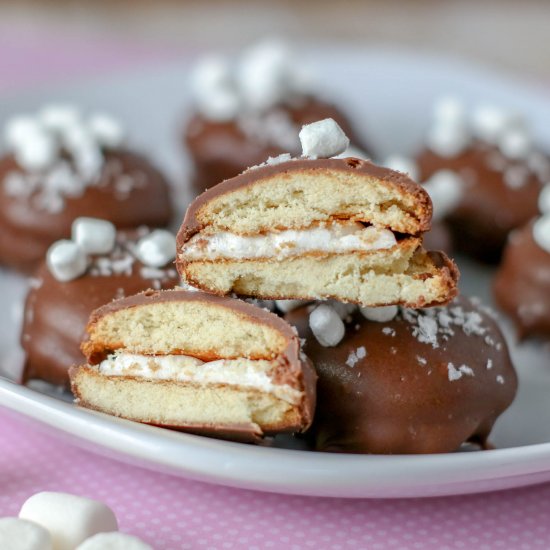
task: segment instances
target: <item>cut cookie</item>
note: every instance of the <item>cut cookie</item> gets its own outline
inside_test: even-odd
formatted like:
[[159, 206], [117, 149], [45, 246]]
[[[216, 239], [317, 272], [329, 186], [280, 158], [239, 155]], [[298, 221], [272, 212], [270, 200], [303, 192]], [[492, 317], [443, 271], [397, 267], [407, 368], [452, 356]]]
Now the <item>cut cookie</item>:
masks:
[[430, 228], [432, 206], [427, 192], [405, 175], [356, 158], [332, 159], [301, 159], [267, 164], [247, 171], [235, 178], [225, 181], [201, 195], [190, 206], [178, 235], [177, 248], [177, 266], [182, 277], [191, 285], [219, 295], [230, 293], [268, 299], [323, 299], [330, 298], [372, 306], [398, 303], [414, 307], [445, 303], [455, 296], [458, 273], [455, 266], [444, 254], [427, 252], [422, 249], [422, 234]]
[[110, 303], [92, 313], [88, 327], [88, 337], [82, 348], [88, 360], [88, 365], [71, 369], [72, 388], [78, 405], [140, 422], [225, 438], [253, 440], [261, 435], [305, 430], [311, 422], [314, 407], [316, 375], [309, 361], [301, 352], [299, 339], [291, 327], [275, 315], [242, 301], [194, 292], [176, 290], [172, 291], [150, 291]]

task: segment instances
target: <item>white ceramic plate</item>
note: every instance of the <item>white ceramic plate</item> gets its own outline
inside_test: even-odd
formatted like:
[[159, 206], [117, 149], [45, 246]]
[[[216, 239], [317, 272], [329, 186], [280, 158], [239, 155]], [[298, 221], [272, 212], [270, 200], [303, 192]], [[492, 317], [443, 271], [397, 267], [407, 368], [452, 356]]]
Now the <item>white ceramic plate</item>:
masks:
[[[365, 456], [316, 453], [284, 448], [258, 447], [214, 440], [136, 424], [74, 407], [61, 399], [0, 379], [0, 404], [52, 428], [57, 435], [64, 434], [80, 447], [179, 476], [246, 488], [293, 494], [350, 497], [411, 497], [470, 493], [508, 488], [550, 481], [550, 347], [538, 343], [515, 347], [509, 326], [504, 326], [520, 376], [520, 389], [516, 402], [499, 420], [491, 438], [497, 450], [436, 455], [404, 456]], [[451, 60], [386, 51], [316, 48], [306, 55], [319, 72], [321, 85], [342, 105], [356, 114], [358, 126], [363, 126], [381, 156], [395, 152], [410, 152], [419, 143], [434, 97], [451, 92], [470, 102], [489, 101], [523, 111], [532, 121], [535, 133], [543, 144], [550, 147], [550, 99], [533, 87]], [[178, 148], [178, 133], [188, 100], [185, 92], [187, 63], [183, 63], [56, 90], [49, 90], [5, 100], [0, 105], [0, 122], [10, 113], [34, 108], [48, 100], [72, 100], [89, 107], [100, 107], [117, 114], [125, 121], [137, 145], [147, 148], [173, 179], [185, 178], [186, 164]], [[17, 360], [18, 319], [27, 282], [20, 278], [0, 271], [0, 368], [12, 377]], [[490, 301], [490, 270], [462, 260], [462, 291]], [[283, 439], [277, 444], [284, 447], [288, 442]]]

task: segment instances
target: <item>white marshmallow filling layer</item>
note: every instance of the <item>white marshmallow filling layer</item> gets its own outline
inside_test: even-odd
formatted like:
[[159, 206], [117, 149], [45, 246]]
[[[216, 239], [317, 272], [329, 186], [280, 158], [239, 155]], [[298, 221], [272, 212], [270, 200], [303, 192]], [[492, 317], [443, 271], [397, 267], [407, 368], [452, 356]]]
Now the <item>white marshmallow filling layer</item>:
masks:
[[288, 257], [317, 252], [328, 253], [339, 253], [390, 249], [397, 244], [396, 236], [390, 230], [353, 222], [334, 222], [329, 224], [298, 230], [286, 230], [256, 235], [240, 235], [228, 232], [220, 232], [209, 234], [200, 233], [192, 237], [183, 248], [183, 256], [189, 260], [244, 259], [273, 258], [282, 259]]
[[286, 384], [275, 384], [269, 374], [274, 365], [273, 361], [265, 360], [253, 360], [244, 358], [232, 359], [221, 359], [208, 362], [204, 362], [194, 357], [183, 355], [150, 356], [144, 355], [118, 352], [110, 355], [98, 365], [98, 370], [101, 375], [112, 377], [122, 376], [150, 380], [159, 380], [194, 383], [199, 385], [222, 384], [254, 389], [271, 394], [280, 399], [293, 404], [299, 404], [303, 394], [298, 390]]

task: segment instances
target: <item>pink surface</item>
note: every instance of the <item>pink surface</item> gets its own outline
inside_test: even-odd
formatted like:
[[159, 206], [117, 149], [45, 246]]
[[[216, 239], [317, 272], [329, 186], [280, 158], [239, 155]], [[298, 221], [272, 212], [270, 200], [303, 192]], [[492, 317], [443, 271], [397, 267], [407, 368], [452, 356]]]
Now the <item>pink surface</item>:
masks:
[[286, 496], [240, 490], [179, 479], [122, 464], [78, 449], [42, 432], [38, 426], [16, 418], [0, 411], [1, 434], [0, 453], [0, 516], [15, 515], [26, 498], [36, 492], [46, 490], [63, 491], [102, 500], [112, 507], [117, 515], [121, 530], [141, 537], [159, 550], [177, 550], [202, 548], [223, 549], [300, 549], [304, 548], [357, 549], [446, 549], [465, 548], [488, 549], [530, 548], [550, 548], [550, 485], [478, 496], [388, 501], [329, 499]]
[[[9, 416], [0, 409], [0, 516], [16, 515], [23, 501], [34, 493], [43, 490], [65, 491], [105, 501], [115, 510], [122, 530], [142, 537], [158, 549], [234, 548], [239, 549], [267, 548], [299, 549], [303, 548], [436, 549], [466, 548], [487, 549], [520, 548], [550, 548], [550, 485], [486, 495], [440, 499], [379, 501], [307, 498], [256, 493], [182, 480], [129, 466], [85, 452], [43, 433], [40, 428]], [[176, 55], [166, 49], [119, 43], [103, 38], [82, 38], [32, 29], [10, 29], [0, 23], [0, 92], [103, 74], [142, 64], [165, 60]]]

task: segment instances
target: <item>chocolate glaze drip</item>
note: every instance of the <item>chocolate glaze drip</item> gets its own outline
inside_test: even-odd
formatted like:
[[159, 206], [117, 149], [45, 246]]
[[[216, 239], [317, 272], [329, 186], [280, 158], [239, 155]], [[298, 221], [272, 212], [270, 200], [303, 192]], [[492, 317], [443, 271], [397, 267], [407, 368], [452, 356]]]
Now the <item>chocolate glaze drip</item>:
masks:
[[[498, 262], [510, 231], [526, 223], [538, 213], [537, 201], [544, 182], [522, 161], [512, 162], [501, 155], [497, 148], [477, 141], [461, 154], [452, 158], [442, 158], [427, 148], [416, 158], [420, 174], [420, 180], [425, 181], [440, 169], [452, 170], [462, 177], [465, 184], [465, 191], [459, 204], [447, 218], [455, 248], [485, 262], [492, 263]], [[506, 173], [511, 179], [518, 178], [521, 182], [506, 182]]]
[[[152, 227], [165, 227], [170, 223], [172, 215], [169, 187], [163, 175], [142, 156], [125, 150], [104, 151], [105, 166], [114, 162], [119, 168], [116, 178], [110, 170], [104, 170], [99, 182], [86, 188], [80, 197], [64, 197], [64, 208], [59, 212], [51, 212], [37, 207], [33, 197], [11, 196], [6, 190], [6, 176], [12, 172], [26, 173], [17, 164], [12, 154], [0, 160], [0, 263], [30, 274], [43, 258], [49, 246], [58, 239], [70, 237], [71, 225], [75, 218], [82, 216], [94, 217], [112, 221], [118, 228], [129, 229], [144, 225]], [[116, 184], [125, 176], [131, 187], [128, 191]]]
[[[180, 282], [173, 265], [161, 270], [166, 276], [155, 278], [145, 277], [150, 269], [136, 259], [131, 266], [129, 272], [109, 275], [92, 275], [93, 265], [84, 276], [68, 282], [61, 282], [54, 278], [44, 263], [40, 266], [31, 283], [31, 287], [26, 299], [21, 343], [26, 355], [23, 377], [24, 382], [33, 379], [41, 379], [56, 385], [69, 386], [67, 371], [72, 365], [81, 364], [84, 359], [80, 346], [90, 314], [98, 307], [124, 295], [130, 295], [151, 288], [157, 282], [163, 288], [172, 288]], [[119, 250], [125, 251], [128, 245], [135, 243], [132, 233], [118, 232]]]
[[[380, 323], [368, 321], [358, 311], [346, 326], [346, 335], [338, 346], [331, 348], [321, 346], [309, 328], [307, 306], [286, 314], [286, 320], [296, 326], [301, 337], [306, 339], [304, 350], [312, 360], [318, 373], [318, 405], [311, 431], [316, 450], [338, 452], [395, 454], [451, 452], [457, 450], [463, 442], [474, 441], [484, 445], [496, 419], [512, 403], [517, 387], [517, 379], [503, 336], [492, 318], [461, 297], [440, 312], [459, 306], [465, 312], [475, 312], [481, 316], [484, 334], [468, 334], [459, 326], [450, 325], [454, 333], [446, 341], [443, 334], [438, 335], [438, 347], [420, 341], [422, 337], [414, 334], [416, 325], [407, 321], [400, 315], [390, 322]], [[451, 381], [449, 363], [453, 363], [452, 375], [460, 377]], [[459, 372], [462, 364], [472, 372]]]
[[[368, 153], [371, 149], [359, 139], [346, 116], [334, 106], [314, 97], [306, 97], [296, 103], [278, 106], [262, 116], [264, 120], [271, 114], [282, 113], [297, 129], [295, 135], [296, 141], [294, 147], [289, 148], [271, 139], [263, 140], [248, 136], [237, 119], [227, 122], [218, 122], [207, 119], [197, 112], [193, 115], [184, 129], [183, 141], [186, 148], [191, 154], [195, 168], [193, 187], [198, 194], [226, 179], [234, 177], [249, 167], [265, 162], [269, 156], [277, 156], [283, 153], [290, 153], [293, 157], [301, 154], [297, 135], [302, 125], [331, 117], [339, 124], [350, 139], [352, 145]], [[245, 120], [247, 115], [243, 114]]]
[[505, 249], [502, 262], [494, 282], [494, 296], [499, 306], [514, 322], [520, 339], [531, 337], [550, 338], [550, 253], [541, 248], [533, 238], [533, 221], [519, 230], [512, 233]]

